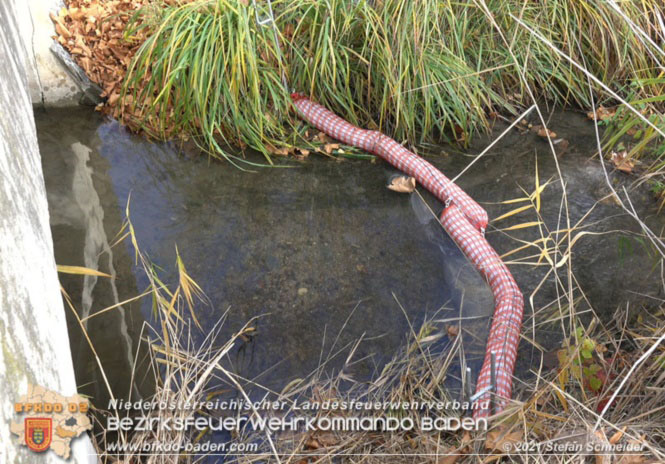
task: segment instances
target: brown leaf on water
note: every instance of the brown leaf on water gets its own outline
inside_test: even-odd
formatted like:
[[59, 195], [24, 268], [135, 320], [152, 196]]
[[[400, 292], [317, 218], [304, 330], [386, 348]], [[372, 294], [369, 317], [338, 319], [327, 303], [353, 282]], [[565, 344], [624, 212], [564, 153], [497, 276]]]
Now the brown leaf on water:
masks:
[[619, 152], [611, 152], [610, 159], [614, 166], [619, 170], [626, 173], [631, 173], [635, 165], [634, 161], [629, 157], [626, 150]]
[[538, 126], [533, 126], [532, 130], [534, 130], [537, 134], [539, 136], [543, 138], [547, 138], [549, 134], [550, 139], [551, 138], [556, 138], [557, 134], [554, 132], [543, 126], [537, 125]]
[[416, 183], [415, 178], [411, 177], [404, 176], [400, 176], [392, 179], [391, 183], [387, 186], [390, 190], [401, 193], [412, 193], [416, 187]]

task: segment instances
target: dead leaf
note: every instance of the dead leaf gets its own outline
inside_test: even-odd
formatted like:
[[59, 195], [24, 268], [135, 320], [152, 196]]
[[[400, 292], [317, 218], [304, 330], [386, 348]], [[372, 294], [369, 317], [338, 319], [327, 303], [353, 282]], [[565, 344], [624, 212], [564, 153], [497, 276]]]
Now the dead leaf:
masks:
[[592, 120], [599, 120], [603, 121], [607, 120], [611, 118], [615, 115], [616, 111], [616, 107], [612, 108], [607, 108], [602, 106], [596, 108], [596, 114], [592, 111], [587, 112], [587, 117]]
[[628, 426], [624, 426], [622, 429], [616, 432], [610, 437], [609, 442], [609, 443], [614, 445], [614, 444], [618, 443], [623, 436], [627, 427]]
[[415, 190], [416, 186], [416, 182], [415, 178], [411, 177], [404, 176], [400, 176], [392, 179], [390, 184], [388, 185], [388, 189], [396, 192], [403, 193], [411, 193]]
[[336, 143], [326, 143], [324, 146], [324, 151], [328, 154], [333, 154], [331, 153], [335, 150], [337, 150], [340, 148], [340, 144]]
[[266, 149], [270, 154], [278, 156], [288, 156], [293, 150], [293, 148], [285, 147], [283, 147], [277, 148], [271, 145], [266, 145]]
[[628, 157], [628, 154], [626, 150], [619, 152], [612, 152], [610, 156], [611, 161], [617, 169], [623, 172], [627, 173], [631, 173], [635, 165], [634, 161]]
[[467, 138], [467, 134], [463, 127], [455, 123], [454, 128], [455, 138], [457, 142], [462, 143], [466, 142]]
[[306, 149], [300, 148], [298, 148], [296, 149], [297, 153], [295, 154], [295, 158], [298, 160], [304, 160], [309, 156], [310, 152], [311, 151]]
[[319, 132], [314, 136], [312, 140], [315, 141], [323, 143], [327, 143], [331, 141], [331, 139], [323, 132]]
[[523, 437], [522, 433], [518, 431], [510, 432], [505, 429], [495, 429], [488, 432], [484, 447], [492, 452], [504, 453], [510, 451], [515, 443], [521, 442]]
[[57, 34], [67, 39], [68, 39], [72, 36], [71, 35], [70, 31], [63, 25], [59, 23], [55, 23], [55, 30]]
[[538, 128], [537, 133], [537, 135], [543, 138], [547, 138], [549, 134], [550, 139], [551, 138], [556, 138], [557, 134], [553, 131], [550, 130], [545, 127], [541, 126], [534, 126], [534, 128], [532, 129]]
[[[596, 431], [594, 435], [590, 439], [600, 446], [604, 447], [609, 445], [607, 438], [603, 429], [601, 429]], [[595, 464], [611, 464], [611, 456], [606, 453], [599, 453], [601, 454], [596, 454], [595, 459]]]
[[98, 276], [110, 278], [114, 278], [110, 275], [97, 270], [81, 266], [60, 265], [56, 265], [58, 272], [62, 273], [78, 275]]
[[483, 464], [490, 464], [495, 462], [499, 462], [502, 460], [503, 456], [502, 454], [494, 454], [490, 455], [487, 455], [482, 461]]

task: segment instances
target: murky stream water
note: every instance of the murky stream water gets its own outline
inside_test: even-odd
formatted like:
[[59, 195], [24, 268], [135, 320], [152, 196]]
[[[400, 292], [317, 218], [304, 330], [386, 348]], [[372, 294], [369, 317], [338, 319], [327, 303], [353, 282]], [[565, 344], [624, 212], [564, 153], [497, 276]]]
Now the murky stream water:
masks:
[[[190, 274], [206, 292], [211, 304], [198, 312], [204, 328], [209, 328], [228, 310], [228, 317], [220, 342], [256, 315], [257, 336], [232, 353], [237, 372], [275, 389], [310, 373], [330, 352], [363, 338], [351, 375], [365, 380], [400, 348], [409, 331], [408, 318], [416, 329], [427, 316], [456, 317], [480, 316], [465, 352], [473, 360], [482, 355], [493, 304], [489, 290], [416, 195], [395, 194], [384, 187], [395, 171], [383, 162], [351, 161], [337, 162], [315, 156], [300, 164], [291, 160], [284, 163], [294, 167], [246, 173], [221, 163], [183, 157], [169, 144], [151, 144], [89, 110], [37, 112], [36, 118], [50, 207], [57, 262], [100, 269], [116, 279], [62, 276], [64, 285], [83, 317], [144, 291], [147, 281], [133, 261], [133, 251], [126, 243], [110, 248], [124, 218], [124, 211], [131, 194], [130, 214], [142, 249], [162, 270], [166, 282], [173, 282], [176, 244]], [[591, 305], [603, 315], [635, 295], [661, 292], [647, 246], [627, 232], [617, 232], [583, 238], [575, 249], [575, 273]], [[497, 203], [533, 191], [536, 163], [543, 183], [558, 171], [546, 145], [534, 135], [515, 132], [509, 135], [458, 182], [495, 217], [517, 206]], [[569, 219], [573, 225], [608, 192], [598, 160], [588, 160], [596, 144], [589, 124], [579, 115], [568, 113], [555, 115], [551, 126], [572, 145], [559, 162], [567, 184]], [[130, 369], [143, 322], [151, 318], [149, 301], [130, 303], [86, 321], [116, 396], [127, 397]], [[76, 323], [70, 317], [72, 345], [82, 391], [100, 400], [106, 397], [94, 360]], [[638, 231], [634, 223], [610, 200], [597, 205], [586, 220], [592, 231]], [[556, 224], [562, 210], [560, 183], [555, 179], [543, 192], [541, 216], [547, 225]], [[515, 239], [534, 240], [537, 228], [505, 232], [489, 230], [489, 240], [501, 254], [519, 246]], [[547, 270], [516, 264], [511, 267], [527, 299]], [[663, 221], [653, 218], [656, 207], [645, 188], [631, 193], [639, 213], [654, 225]], [[469, 156], [433, 156], [432, 161], [452, 177], [470, 161]], [[534, 298], [536, 308], [556, 297], [555, 286], [545, 286]], [[537, 219], [526, 213], [496, 227]], [[347, 353], [330, 360], [329, 370], [340, 366]], [[539, 340], [557, 341], [545, 329], [538, 332]], [[488, 140], [478, 140], [470, 152], [478, 153]], [[520, 357], [522, 371], [529, 368], [531, 356]], [[438, 214], [441, 208], [425, 193], [426, 199]], [[527, 302], [526, 321], [531, 324], [531, 308]], [[628, 182], [624, 177], [612, 176], [618, 184]], [[148, 379], [137, 388], [149, 391]]]

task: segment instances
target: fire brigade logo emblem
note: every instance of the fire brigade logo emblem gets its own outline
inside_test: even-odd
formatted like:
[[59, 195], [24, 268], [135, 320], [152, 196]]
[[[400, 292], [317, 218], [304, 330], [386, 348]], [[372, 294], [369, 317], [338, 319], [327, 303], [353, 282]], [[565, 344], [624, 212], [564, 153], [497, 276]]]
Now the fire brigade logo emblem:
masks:
[[42, 452], [47, 450], [51, 444], [52, 436], [52, 418], [29, 418], [25, 418], [25, 442], [30, 449], [36, 452]]

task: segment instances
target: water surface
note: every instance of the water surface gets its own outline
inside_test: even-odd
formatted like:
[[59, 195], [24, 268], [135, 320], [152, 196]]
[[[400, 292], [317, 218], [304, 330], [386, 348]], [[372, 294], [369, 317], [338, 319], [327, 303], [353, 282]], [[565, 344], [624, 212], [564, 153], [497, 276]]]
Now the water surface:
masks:
[[[200, 340], [226, 311], [229, 317], [219, 337], [219, 344], [255, 316], [256, 335], [236, 349], [231, 358], [237, 373], [278, 390], [292, 379], [306, 376], [338, 350], [348, 347], [327, 363], [330, 373], [341, 366], [352, 343], [363, 338], [349, 374], [360, 380], [367, 379], [399, 350], [409, 334], [410, 323], [417, 331], [426, 317], [451, 318], [475, 315], [473, 341], [466, 353], [477, 369], [493, 304], [488, 288], [417, 196], [398, 194], [384, 187], [396, 172], [386, 164], [363, 161], [336, 162], [316, 155], [302, 163], [285, 159], [278, 168], [246, 172], [207, 158], [188, 159], [169, 144], [154, 144], [87, 110], [68, 110], [36, 115], [52, 218], [57, 262], [98, 268], [117, 277], [110, 283], [106, 279], [65, 277], [65, 287], [84, 316], [143, 291], [148, 282], [133, 262], [133, 249], [126, 243], [110, 248], [123, 220], [127, 201], [140, 246], [160, 270], [165, 282], [175, 283], [176, 246], [191, 276], [204, 290], [211, 304], [199, 307], [198, 316], [205, 330], [194, 335]], [[129, 386], [127, 374], [135, 352], [142, 322], [152, 318], [149, 300], [89, 319], [90, 332], [105, 366], [112, 374], [115, 395], [126, 396]], [[104, 392], [93, 360], [76, 324], [71, 324], [72, 344], [80, 379], [93, 382], [83, 390], [103, 399]]]
[[[475, 372], [479, 368], [493, 304], [489, 289], [434, 218], [443, 208], [429, 194], [398, 194], [384, 188], [396, 171], [382, 161], [336, 161], [312, 154], [307, 161], [277, 160], [278, 168], [244, 172], [222, 162], [184, 156], [171, 144], [151, 143], [84, 108], [36, 114], [58, 264], [85, 265], [114, 275], [114, 279], [62, 276], [63, 284], [83, 318], [144, 291], [148, 282], [133, 260], [134, 251], [127, 242], [111, 247], [124, 219], [127, 203], [142, 251], [150, 257], [165, 282], [175, 284], [176, 246], [191, 276], [204, 288], [209, 304], [197, 310], [204, 330], [192, 332], [199, 342], [225, 313], [228, 319], [217, 340], [221, 344], [253, 317], [256, 334], [233, 349], [230, 360], [236, 373], [278, 390], [293, 379], [306, 376], [327, 359], [326, 373], [340, 368], [352, 344], [362, 339], [349, 375], [365, 381], [400, 349], [413, 326], [417, 331], [425, 319], [467, 318], [464, 351]], [[541, 184], [547, 182], [538, 215], [533, 209], [489, 226], [487, 238], [501, 255], [558, 229], [573, 227], [588, 233], [574, 245], [572, 281], [563, 265], [556, 279], [549, 266], [527, 252], [510, 255], [510, 267], [526, 296], [525, 319], [531, 338], [549, 351], [561, 343], [561, 312], [569, 287], [585, 324], [595, 316], [608, 323], [618, 304], [639, 307], [650, 298], [662, 296], [657, 259], [635, 222], [611, 199], [600, 161], [592, 156], [596, 148], [592, 125], [580, 114], [559, 111], [551, 116], [550, 127], [571, 146], [560, 158], [553, 158], [546, 143], [528, 130], [514, 130], [458, 180], [459, 185], [486, 208], [493, 219], [520, 205], [503, 203], [534, 191], [536, 171]], [[150, 301], [129, 303], [85, 322], [117, 397], [150, 392], [152, 374], [146, 367], [144, 350], [137, 353], [143, 323], [152, 321]], [[81, 390], [101, 402], [107, 397], [94, 356], [70, 313], [70, 336]], [[610, 171], [610, 180], [616, 188], [626, 187], [638, 214], [658, 232], [664, 225], [648, 188], [632, 188], [632, 177]], [[479, 137], [466, 154], [450, 147], [435, 147], [428, 159], [453, 178], [491, 141], [491, 137]], [[540, 362], [540, 352], [523, 342], [516, 373], [527, 376], [532, 364]], [[543, 226], [505, 232], [504, 227], [531, 221], [541, 221]], [[548, 325], [532, 317], [543, 308], [555, 316]], [[130, 388], [130, 373], [135, 359], [139, 362]]]

